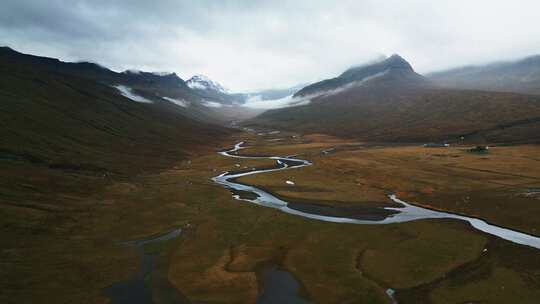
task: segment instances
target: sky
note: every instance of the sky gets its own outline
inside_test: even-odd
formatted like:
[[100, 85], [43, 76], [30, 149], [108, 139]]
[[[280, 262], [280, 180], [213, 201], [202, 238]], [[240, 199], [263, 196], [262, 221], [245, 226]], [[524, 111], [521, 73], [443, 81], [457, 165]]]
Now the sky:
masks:
[[204, 74], [233, 91], [243, 92], [271, 88], [282, 88], [335, 76], [351, 66], [396, 53], [408, 60], [418, 72], [425, 73], [463, 65], [487, 63], [493, 61], [510, 60], [540, 53], [540, 0], [501, 1], [469, 0], [384, 0], [327, 1], [307, 0], [282, 1], [230, 0], [213, 1], [83, 0], [3, 0], [0, 12], [0, 45], [9, 46], [21, 52], [58, 58], [67, 61], [93, 61], [117, 71], [128, 69], [175, 72], [185, 80], [196, 74]]

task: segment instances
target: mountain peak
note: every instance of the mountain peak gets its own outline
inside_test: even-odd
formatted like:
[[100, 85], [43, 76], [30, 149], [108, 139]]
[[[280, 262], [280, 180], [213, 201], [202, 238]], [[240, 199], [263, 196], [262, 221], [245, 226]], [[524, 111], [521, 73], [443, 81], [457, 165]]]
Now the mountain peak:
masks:
[[222, 86], [222, 85], [206, 76], [201, 74], [197, 74], [192, 77], [186, 82], [189, 87], [196, 90], [206, 90], [215, 91], [221, 93], [226, 93], [229, 91]]
[[405, 61], [405, 59], [403, 57], [396, 53], [393, 54], [386, 59], [391, 60], [398, 60]]
[[391, 67], [397, 67], [406, 68], [412, 70], [414, 70], [413, 69], [409, 62], [404, 59], [404, 58], [397, 54], [393, 54], [385, 60], [386, 64], [387, 64]]
[[300, 96], [315, 95], [347, 86], [347, 87], [364, 85], [383, 84], [387, 87], [409, 87], [427, 84], [427, 80], [415, 72], [409, 62], [397, 54], [393, 55], [384, 59], [374, 62], [350, 68], [337, 77], [319, 82], [306, 87], [299, 91], [293, 96]]
[[356, 80], [360, 80], [370, 74], [380, 73], [394, 69], [402, 69], [414, 72], [412, 66], [404, 58], [397, 54], [394, 54], [389, 57], [373, 63], [361, 65], [354, 67], [350, 68], [338, 77], [349, 78], [353, 78]]

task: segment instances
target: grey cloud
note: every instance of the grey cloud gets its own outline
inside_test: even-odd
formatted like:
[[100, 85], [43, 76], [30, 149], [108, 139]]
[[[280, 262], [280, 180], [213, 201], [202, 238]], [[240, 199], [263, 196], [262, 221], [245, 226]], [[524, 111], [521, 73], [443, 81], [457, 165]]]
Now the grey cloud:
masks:
[[197, 73], [204, 73], [234, 90], [244, 90], [292, 85], [335, 75], [350, 66], [386, 54], [398, 53], [410, 61], [419, 72], [427, 72], [459, 65], [509, 59], [538, 53], [540, 49], [540, 21], [536, 16], [540, 6], [537, 1], [435, 1], [420, 0], [400, 1], [395, 0], [379, 1], [248, 1], [162, 1], [48, 0], [4, 0], [0, 14], [0, 44], [8, 45], [20, 51], [56, 57], [66, 60], [91, 60], [118, 70], [132, 68], [175, 71], [185, 78]]

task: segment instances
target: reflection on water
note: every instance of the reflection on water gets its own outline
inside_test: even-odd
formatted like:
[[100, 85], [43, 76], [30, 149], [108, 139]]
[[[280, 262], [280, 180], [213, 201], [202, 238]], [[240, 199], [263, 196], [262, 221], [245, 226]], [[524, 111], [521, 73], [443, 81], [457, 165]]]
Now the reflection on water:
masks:
[[262, 288], [256, 302], [258, 304], [273, 304], [277, 303], [290, 304], [307, 304], [308, 302], [299, 296], [300, 285], [294, 277], [289, 272], [281, 270], [280, 271], [276, 265], [266, 265], [260, 272], [260, 277]]
[[181, 229], [175, 229], [175, 230], [153, 238], [131, 241], [121, 243], [122, 245], [132, 247], [139, 253], [139, 268], [137, 274], [132, 278], [126, 281], [116, 282], [104, 290], [104, 294], [111, 299], [112, 304], [132, 304], [189, 303], [187, 299], [169, 282], [167, 275], [168, 261], [162, 250], [160, 245], [166, 245], [163, 243], [174, 239], [181, 234]]

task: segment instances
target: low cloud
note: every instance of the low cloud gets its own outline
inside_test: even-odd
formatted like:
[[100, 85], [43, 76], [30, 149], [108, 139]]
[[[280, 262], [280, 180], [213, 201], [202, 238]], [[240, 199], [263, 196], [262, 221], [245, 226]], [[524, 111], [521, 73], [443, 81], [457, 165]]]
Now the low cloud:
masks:
[[255, 109], [261, 109], [265, 110], [269, 109], [273, 109], [304, 105], [309, 104], [311, 100], [311, 97], [294, 97], [291, 95], [283, 98], [270, 100], [264, 100], [260, 98], [260, 96], [250, 96], [242, 106]]
[[334, 76], [350, 66], [370, 60], [384, 54], [398, 53], [411, 62], [418, 72], [424, 73], [464, 64], [477, 64], [491, 61], [512, 59], [537, 53], [540, 48], [540, 2], [531, 0], [513, 1], [441, 1], [415, 0], [407, 1], [389, 0], [343, 1], [336, 5], [330, 1], [299, 0], [293, 1], [166, 1], [155, 2], [139, 0], [124, 1], [82, 0], [65, 1], [59, 0], [4, 0], [0, 13], [0, 43], [24, 52], [55, 57], [70, 61], [87, 60], [97, 62], [116, 70], [137, 69], [152, 71], [174, 71], [186, 79], [195, 74], [205, 74], [235, 91], [251, 91], [263, 88], [284, 87]]

